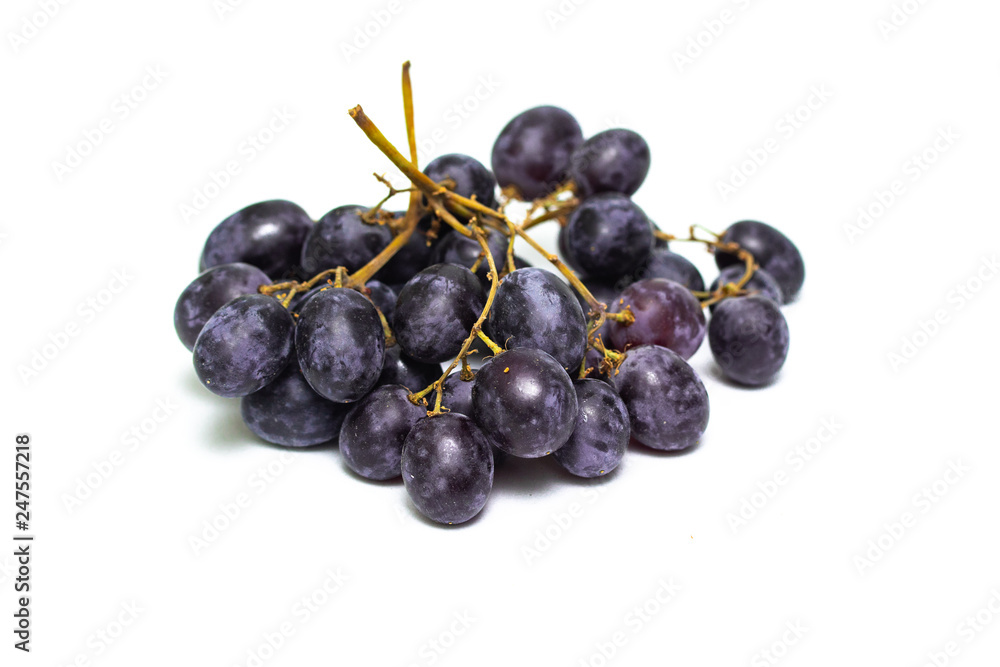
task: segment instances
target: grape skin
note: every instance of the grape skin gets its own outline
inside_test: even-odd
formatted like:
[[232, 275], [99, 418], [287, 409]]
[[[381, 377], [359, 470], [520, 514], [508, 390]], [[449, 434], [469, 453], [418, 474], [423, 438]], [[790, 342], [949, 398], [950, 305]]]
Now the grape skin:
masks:
[[566, 230], [566, 248], [576, 267], [590, 277], [615, 277], [632, 271], [647, 259], [653, 247], [652, 227], [644, 212], [627, 197], [616, 193], [604, 193], [587, 199], [570, 214]]
[[384, 332], [374, 305], [354, 289], [333, 288], [320, 291], [303, 305], [295, 332], [295, 344], [299, 364], [309, 385], [323, 397], [336, 402], [351, 402], [360, 399], [373, 388], [381, 372], [384, 357], [385, 341]]
[[625, 129], [610, 129], [588, 138], [573, 154], [570, 163], [569, 175], [577, 186], [577, 191], [582, 198], [605, 192], [614, 192], [631, 195], [637, 191], [645, 179], [650, 167], [650, 151], [647, 142], [636, 132]]
[[193, 359], [196, 372], [203, 385], [218, 395], [226, 397], [242, 397], [259, 390], [277, 378], [291, 359], [293, 354], [292, 335], [294, 327], [291, 316], [276, 298], [259, 294], [236, 297], [218, 310], [208, 321], [196, 340], [193, 350]]
[[747, 296], [727, 299], [719, 303], [709, 325], [709, 342], [715, 360], [730, 379], [745, 385], [756, 386], [765, 384], [772, 380], [784, 364], [787, 357], [789, 346], [789, 332], [786, 320], [775, 302], [762, 296]]
[[513, 271], [501, 281], [488, 317], [486, 329], [489, 336], [505, 349], [526, 348], [540, 349], [551, 355], [567, 370], [578, 367], [583, 359], [587, 343], [587, 332], [585, 316], [571, 288], [550, 272], [537, 268], [526, 268]]
[[446, 524], [464, 523], [478, 514], [487, 502], [493, 483], [494, 465], [492, 452], [484, 434], [469, 417], [454, 412], [430, 417], [425, 417], [415, 424], [405, 439], [401, 461], [402, 475], [407, 493], [418, 510], [433, 521]]
[[672, 281], [661, 279], [652, 279], [636, 282], [625, 289], [609, 310], [617, 314], [629, 307], [636, 321], [629, 325], [613, 321], [608, 322], [609, 335], [616, 350], [624, 350], [626, 346], [659, 345], [673, 350], [685, 359], [690, 358], [700, 346], [706, 334], [706, 319], [699, 301], [683, 286]]
[[[791, 301], [797, 294], [804, 283], [805, 271], [803, 258], [797, 247], [780, 231], [762, 222], [746, 220], [735, 223], [729, 227], [720, 239], [721, 243], [735, 242], [752, 254], [758, 265], [769, 273], [779, 285], [785, 303]], [[742, 262], [734, 254], [717, 251], [715, 255], [716, 264], [720, 269]]]
[[395, 345], [385, 348], [385, 354], [381, 373], [377, 381], [376, 386], [396, 384], [404, 386], [412, 392], [417, 392], [428, 386], [440, 377], [442, 370], [439, 364], [429, 364], [415, 360], [404, 352], [399, 345]]
[[301, 247], [301, 264], [304, 271], [311, 275], [330, 269], [343, 266], [350, 272], [356, 271], [366, 264], [388, 245], [393, 238], [388, 226], [367, 223], [361, 217], [369, 209], [355, 205], [348, 205], [335, 208], [322, 217], [314, 226]]
[[461, 154], [447, 154], [434, 159], [427, 166], [423, 173], [436, 183], [440, 183], [449, 178], [456, 183], [452, 191], [461, 196], [469, 199], [473, 199], [490, 208], [495, 208], [496, 204], [495, 193], [497, 182], [493, 174], [477, 160], [467, 155]]
[[343, 420], [351, 407], [329, 401], [319, 395], [308, 385], [297, 364], [293, 362], [288, 364], [280, 376], [260, 390], [241, 398], [241, 414], [244, 422], [251, 431], [267, 442], [290, 447], [306, 447], [337, 439]]
[[437, 264], [420, 272], [403, 287], [397, 300], [394, 318], [394, 333], [403, 350], [413, 358], [426, 363], [440, 363], [452, 359], [459, 351], [472, 326], [478, 318], [485, 303], [485, 297], [479, 280], [466, 268], [452, 264]]
[[224, 305], [237, 296], [256, 293], [259, 287], [271, 283], [270, 278], [255, 266], [243, 263], [235, 263], [216, 266], [202, 273], [183, 290], [176, 303], [174, 313], [174, 321], [175, 329], [181, 341], [189, 351], [193, 349], [196, 338], [210, 318]]
[[[756, 293], [775, 302], [778, 305], [782, 305], [784, 301], [780, 287], [775, 279], [765, 269], [756, 269], [747, 284], [742, 288], [752, 294]], [[745, 273], [745, 268], [743, 264], [729, 266], [721, 270], [720, 274], [713, 282], [710, 287], [710, 291], [714, 292], [725, 284], [731, 283], [735, 284], [739, 282]], [[713, 314], [720, 303], [710, 305], [710, 309]]]
[[504, 352], [487, 361], [476, 374], [472, 392], [474, 418], [492, 444], [507, 453], [524, 458], [535, 458], [544, 456], [564, 445], [574, 429], [578, 408], [576, 394], [567, 373], [554, 358], [540, 350], [522, 348]]
[[630, 439], [630, 428], [628, 411], [615, 389], [605, 382], [595, 379], [584, 379], [573, 382], [579, 408], [574, 430], [566, 444], [554, 452], [555, 459], [570, 473], [581, 477], [592, 478], [604, 475], [615, 469], [622, 461]]
[[312, 220], [302, 208], [292, 202], [283, 200], [271, 200], [250, 205], [231, 215], [216, 226], [207, 238], [200, 261], [200, 271], [220, 265], [240, 262], [256, 266], [269, 276], [282, 277], [291, 272], [298, 264], [302, 245], [313, 224]]
[[446, 378], [443, 384], [444, 392], [442, 398], [443, 405], [447, 407], [450, 412], [467, 415], [471, 417], [473, 413], [472, 402], [472, 389], [474, 382], [473, 380], [466, 381], [461, 379], [460, 375], [460, 371], [456, 370]]
[[[479, 256], [482, 252], [482, 248], [476, 239], [456, 233], [452, 233], [445, 237], [436, 245], [433, 256], [435, 264], [456, 264], [470, 269], [478, 260], [479, 264], [475, 273], [485, 290], [489, 288], [489, 264], [485, 257], [479, 261]], [[502, 269], [506, 260], [506, 252], [508, 245], [508, 239], [499, 233], [494, 231], [487, 236], [487, 244], [498, 272]]]
[[[413, 277], [417, 273], [430, 265], [437, 239], [432, 240], [426, 235], [433, 215], [429, 214], [422, 218], [406, 243], [383, 267], [378, 273], [378, 280], [392, 286], [400, 285]], [[405, 216], [405, 212], [396, 212], [393, 217], [399, 221]], [[452, 228], [445, 226], [439, 231], [439, 237]]]
[[530, 200], [541, 197], [553, 191], [565, 180], [572, 153], [583, 143], [582, 130], [574, 117], [563, 109], [552, 106], [540, 106], [525, 111], [512, 119], [499, 134], [493, 146], [491, 164], [500, 187], [514, 186], [523, 198]]
[[710, 413], [708, 395], [702, 382], [690, 365], [674, 352], [664, 347], [648, 345], [629, 350], [614, 379], [614, 383], [629, 413], [631, 434], [634, 439], [651, 448], [668, 451], [683, 450], [696, 444], [706, 429]]
[[343, 422], [340, 432], [339, 447], [346, 465], [358, 475], [370, 480], [389, 480], [401, 475], [401, 459], [404, 442], [409, 432], [418, 421], [426, 416], [426, 409], [409, 401], [407, 388], [399, 385], [385, 385], [377, 388], [355, 404]]

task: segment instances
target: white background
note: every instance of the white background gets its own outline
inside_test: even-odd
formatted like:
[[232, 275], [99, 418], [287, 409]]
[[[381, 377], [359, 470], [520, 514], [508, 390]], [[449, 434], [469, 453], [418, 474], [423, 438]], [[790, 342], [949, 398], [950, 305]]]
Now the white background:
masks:
[[[905, 3], [913, 14], [886, 35], [892, 1], [608, 2], [518, 2], [246, 2], [221, 15], [210, 0], [152, 3], [100, 0], [62, 5], [44, 22], [32, 0], [12, 0], [3, 9], [0, 260], [6, 276], [2, 439], [11, 459], [15, 432], [34, 437], [33, 653], [12, 650], [12, 546], [1, 551], [3, 664], [258, 664], [249, 656], [286, 622], [293, 632], [262, 664], [764, 665], [771, 650], [783, 665], [922, 664], [954, 640], [949, 665], [992, 665], [1000, 651], [1000, 616], [973, 632], [965, 619], [1000, 601], [996, 411], [998, 281], [989, 265], [1000, 245], [995, 211], [1000, 5], [981, 1]], [[551, 102], [574, 112], [588, 135], [614, 125], [637, 129], [652, 145], [653, 167], [636, 200], [668, 232], [696, 223], [720, 230], [737, 219], [758, 218], [785, 230], [804, 253], [808, 276], [799, 300], [786, 308], [792, 351], [778, 382], [761, 390], [735, 389], [719, 378], [706, 345], [692, 360], [712, 396], [712, 421], [699, 449], [681, 457], [631, 450], [619, 472], [595, 483], [571, 479], [546, 460], [500, 468], [491, 500], [479, 518], [461, 529], [439, 529], [416, 516], [400, 483], [367, 484], [347, 472], [334, 448], [303, 452], [282, 463], [283, 450], [257, 441], [240, 424], [238, 404], [203, 391], [172, 328], [173, 301], [195, 274], [203, 238], [223, 217], [252, 202], [279, 197], [299, 202], [314, 218], [343, 203], [373, 204], [384, 194], [372, 171], [402, 181], [346, 115], [359, 102], [391, 139], [405, 146], [398, 67], [412, 58], [418, 134], [428, 147], [422, 157], [464, 151], [488, 163], [491, 142], [508, 119], [527, 107]], [[243, 492], [251, 504], [197, 555], [190, 540]], [[772, 137], [778, 150], [726, 199], [717, 186]], [[295, 118], [250, 161], [240, 145], [267, 125], [275, 109], [287, 109]], [[68, 174], [54, 167], [107, 117], [113, 130]], [[181, 212], [231, 159], [241, 171], [187, 221]], [[846, 229], [898, 179], [903, 192], [858, 235]], [[147, 67], [166, 73], [123, 118], [119, 98], [143, 83]], [[66, 503], [117, 450], [119, 466], [80, 503]], [[3, 464], [2, 536], [13, 532], [12, 462]], [[376, 12], [386, 24], [354, 54], [344, 54]], [[819, 435], [828, 441], [801, 467], [788, 454]], [[916, 497], [946, 475], [951, 461], [968, 471], [938, 485], [934, 503]], [[682, 248], [712, 279], [712, 258], [696, 248]], [[800, 108], [818, 86], [832, 95], [811, 112]], [[759, 506], [744, 526], [731, 523], [745, 499]], [[752, 496], [778, 473], [788, 475], [772, 497]], [[347, 580], [330, 596], [316, 591], [337, 570]], [[307, 616], [294, 606], [313, 594], [325, 602]], [[678, 63], [691, 39], [706, 45], [689, 63]], [[940, 130], [957, 136], [942, 154], [932, 148]], [[78, 330], [61, 349], [46, 346], [70, 325]], [[671, 578], [680, 591], [663, 604], [655, 597]], [[895, 539], [884, 532], [907, 513], [914, 517]], [[912, 159], [928, 149], [936, 162], [914, 172]], [[23, 371], [44, 348], [50, 355], [34, 375]], [[891, 360], [913, 339], [920, 348], [902, 363]], [[805, 120], [791, 133], [782, 119], [798, 110]], [[128, 277], [124, 290], [106, 293], [118, 270]], [[124, 437], [133, 428], [148, 430], [134, 450]], [[162, 423], [151, 422], [159, 400], [172, 407]], [[919, 332], [936, 313], [944, 316], [930, 337]], [[258, 469], [282, 469], [263, 485]], [[555, 230], [540, 228], [539, 237], [551, 246]]]

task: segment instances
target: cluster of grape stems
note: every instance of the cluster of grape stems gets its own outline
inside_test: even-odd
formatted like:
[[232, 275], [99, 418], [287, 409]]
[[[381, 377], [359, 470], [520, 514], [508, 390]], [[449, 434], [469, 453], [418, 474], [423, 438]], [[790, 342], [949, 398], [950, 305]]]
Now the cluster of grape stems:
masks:
[[[355, 405], [338, 416], [340, 447], [350, 468], [365, 478], [384, 479], [401, 476], [417, 509], [437, 523], [465, 522], [480, 512], [492, 487], [494, 456], [510, 454], [531, 459], [553, 453], [567, 471], [583, 477], [602, 476], [616, 467], [631, 440], [662, 450], [684, 449], [696, 443], [708, 422], [708, 398], [700, 379], [686, 362], [706, 336], [703, 308], [717, 309], [708, 332], [714, 356], [726, 375], [742, 384], [759, 385], [770, 381], [784, 362], [788, 346], [787, 326], [777, 307], [783, 300], [778, 282], [760, 268], [756, 254], [767, 259], [785, 280], [786, 300], [801, 286], [804, 270], [797, 249], [777, 230], [757, 222], [736, 223], [724, 236], [694, 225], [683, 238], [660, 231], [629, 199], [648, 171], [648, 146], [639, 138], [645, 162], [630, 184], [599, 172], [616, 168], [600, 164], [602, 147], [593, 148], [595, 165], [583, 164], [581, 180], [607, 181], [601, 186], [569, 179], [528, 196], [510, 184], [500, 199], [463, 195], [450, 175], [435, 179], [419, 167], [409, 62], [403, 64], [402, 87], [409, 157], [402, 155], [358, 105], [349, 112], [355, 123], [412, 185], [399, 190], [381, 175], [374, 176], [388, 188], [388, 195], [373, 208], [353, 212], [365, 225], [387, 227], [393, 238], [353, 273], [343, 266], [326, 267], [304, 280], [287, 280], [259, 285], [257, 298], [268, 297], [266, 303], [235, 299], [184, 334], [185, 313], [199, 297], [186, 291], [174, 312], [180, 335], [194, 352], [196, 370], [207, 388], [223, 396], [242, 396], [244, 421], [259, 435], [278, 444], [302, 444], [280, 434], [291, 419], [311, 419], [318, 433], [330, 424], [313, 414], [319, 399]], [[446, 229], [476, 243], [481, 251], [469, 270], [445, 264], [430, 267], [405, 283], [403, 291], [460, 289], [485, 265], [489, 291], [457, 354], [436, 380], [421, 388], [368, 383], [362, 392], [330, 372], [331, 366], [355, 364], [348, 377], [368, 361], [358, 354], [379, 355], [397, 343], [393, 327], [368, 285], [408, 243], [422, 224], [428, 245]], [[614, 233], [627, 235], [629, 224], [638, 224], [662, 246], [677, 240], [703, 244], [730, 268], [707, 290], [656, 279], [613, 290], [614, 307], [596, 297], [571, 266], [538, 243], [527, 230], [546, 221], [587, 226], [599, 237], [603, 216], [619, 217]], [[546, 298], [576, 303], [563, 282], [538, 268], [518, 269], [514, 249], [518, 237], [552, 264], [579, 296], [585, 317], [584, 361], [572, 369], [557, 351], [562, 343], [511, 345], [516, 335], [494, 340], [484, 330], [497, 301], [501, 280], [510, 288], [501, 307], [524, 310]], [[275, 301], [297, 318], [306, 300], [320, 292], [331, 292], [311, 306], [311, 317], [295, 326], [294, 349], [274, 353], [274, 360], [298, 356], [299, 363], [265, 363], [240, 347], [244, 340], [272, 340], [275, 347], [291, 346], [291, 318], [272, 313]], [[453, 411], [444, 387], [455, 376], [470, 387], [462, 411]], [[375, 346], [351, 348], [364, 326], [382, 329]], [[479, 342], [492, 354], [475, 374], [467, 360]], [[406, 214], [396, 215], [382, 209], [393, 197], [408, 194]], [[522, 223], [506, 215], [509, 202], [530, 201]], [[614, 252], [591, 244], [598, 264], [614, 266]], [[630, 136], [614, 136], [615, 150], [628, 156]], [[506, 242], [498, 263], [490, 243], [493, 233]], [[523, 314], [506, 312], [497, 319], [519, 323]], [[245, 322], [255, 319], [264, 323], [255, 334]], [[614, 346], [605, 345], [604, 335], [614, 336]], [[323, 377], [306, 369], [323, 366]]]

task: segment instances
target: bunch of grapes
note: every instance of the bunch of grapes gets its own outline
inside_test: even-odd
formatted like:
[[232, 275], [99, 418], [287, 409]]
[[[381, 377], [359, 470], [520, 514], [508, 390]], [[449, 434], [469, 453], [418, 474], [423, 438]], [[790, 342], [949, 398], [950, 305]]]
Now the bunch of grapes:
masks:
[[[589, 478], [607, 475], [619, 465], [630, 443], [674, 452], [695, 446], [709, 423], [709, 400], [704, 384], [687, 361], [707, 337], [718, 367], [736, 383], [754, 386], [771, 382], [786, 360], [790, 337], [780, 306], [795, 297], [805, 278], [802, 258], [794, 244], [774, 228], [756, 221], [737, 222], [719, 236], [691, 227], [684, 238], [666, 234], [630, 199], [647, 177], [651, 153], [645, 140], [633, 131], [615, 128], [585, 139], [575, 117], [555, 106], [536, 107], [519, 114], [500, 133], [492, 150], [492, 171], [469, 155], [453, 154], [437, 158], [420, 171], [416, 159], [408, 63], [403, 76], [410, 158], [402, 156], [358, 106], [350, 112], [356, 123], [413, 184], [403, 191], [389, 186], [389, 195], [375, 207], [340, 205], [315, 222], [296, 204], [279, 200], [252, 204], [224, 220], [209, 234], [201, 258], [201, 273], [180, 295], [174, 313], [177, 335], [193, 354], [195, 370], [204, 387], [220, 396], [240, 398], [243, 421], [259, 438], [293, 448], [337, 441], [345, 464], [364, 479], [385, 480], [401, 477], [416, 508], [433, 521], [450, 524], [468, 521], [483, 509], [493, 485], [494, 463], [507, 456], [535, 458], [551, 455], [571, 474]], [[670, 249], [671, 242], [700, 242], [714, 253], [721, 274], [708, 289], [694, 264]], [[560, 225], [558, 256], [539, 245], [527, 231], [549, 220]], [[521, 240], [550, 260], [555, 272], [530, 266], [513, 252]], [[513, 200], [527, 204], [525, 219], [517, 223], [504, 212]], [[383, 205], [401, 193], [410, 197], [406, 211], [388, 211]], [[476, 371], [468, 361], [478, 344], [489, 354]]]

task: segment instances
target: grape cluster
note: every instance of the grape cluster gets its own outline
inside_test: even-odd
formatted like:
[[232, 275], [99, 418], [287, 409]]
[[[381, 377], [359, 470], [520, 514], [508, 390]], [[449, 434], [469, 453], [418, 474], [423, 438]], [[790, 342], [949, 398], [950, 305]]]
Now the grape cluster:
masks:
[[[286, 200], [251, 204], [223, 221], [209, 234], [200, 261], [201, 274], [179, 295], [174, 314], [177, 335], [193, 355], [195, 370], [204, 387], [220, 396], [240, 398], [243, 421], [262, 440], [293, 448], [337, 441], [344, 464], [363, 479], [388, 480], [401, 477], [415, 508], [434, 521], [448, 524], [466, 522], [482, 510], [493, 486], [494, 466], [508, 456], [535, 458], [550, 455], [572, 475], [590, 478], [608, 474], [620, 464], [630, 443], [665, 451], [689, 449], [699, 441], [709, 422], [709, 396], [702, 381], [687, 361], [707, 338], [719, 368], [735, 383], [756, 386], [772, 381], [788, 354], [788, 327], [779, 307], [794, 298], [805, 280], [802, 258], [794, 244], [774, 228], [756, 221], [740, 221], [713, 238], [667, 236], [631, 199], [648, 175], [651, 153], [645, 140], [632, 130], [612, 129], [584, 139], [579, 123], [564, 109], [545, 105], [521, 113], [500, 132], [493, 149], [491, 169], [466, 154], [444, 155], [420, 170], [391, 146], [358, 106], [350, 115], [410, 180], [409, 199], [405, 212], [357, 205], [338, 206], [314, 223], [302, 208]], [[530, 266], [513, 253], [518, 239], [540, 249], [526, 230], [547, 220], [559, 223], [559, 259], [552, 255], [555, 272]], [[708, 291], [698, 269], [669, 245], [683, 240], [707, 244], [721, 272]], [[510, 200], [531, 202], [527, 219], [515, 224], [502, 212]], [[466, 359], [475, 347], [487, 347], [489, 355], [476, 371]]]

